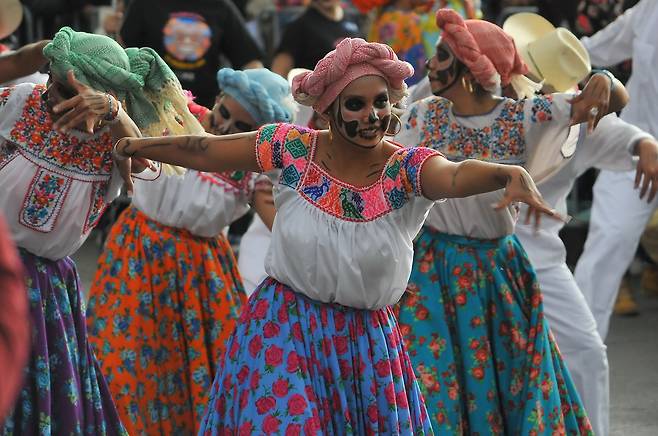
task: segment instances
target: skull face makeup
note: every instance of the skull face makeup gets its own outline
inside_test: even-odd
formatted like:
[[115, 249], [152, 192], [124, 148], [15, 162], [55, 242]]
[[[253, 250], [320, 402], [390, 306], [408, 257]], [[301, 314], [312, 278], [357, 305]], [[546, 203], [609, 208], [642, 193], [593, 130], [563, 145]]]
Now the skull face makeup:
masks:
[[436, 54], [432, 58], [428, 59], [426, 66], [433, 95], [439, 96], [454, 85], [460, 77], [463, 68], [461, 63], [454, 55], [449, 47], [439, 39], [436, 49]]
[[354, 81], [343, 90], [336, 101], [332, 106], [332, 127], [343, 139], [352, 144], [364, 148], [372, 148], [381, 142], [388, 128], [391, 118], [391, 106], [389, 101], [388, 86], [382, 78], [377, 76], [364, 76]]
[[245, 132], [254, 130], [257, 126], [252, 116], [234, 99], [231, 96], [223, 94], [217, 98], [210, 117], [210, 132], [216, 135], [222, 135]]

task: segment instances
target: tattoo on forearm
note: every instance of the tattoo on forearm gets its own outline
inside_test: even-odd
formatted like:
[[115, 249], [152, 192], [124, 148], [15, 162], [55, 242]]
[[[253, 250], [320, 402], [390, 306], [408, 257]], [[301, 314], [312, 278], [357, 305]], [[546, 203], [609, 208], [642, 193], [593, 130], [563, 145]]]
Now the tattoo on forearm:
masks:
[[203, 153], [207, 151], [209, 145], [205, 137], [189, 137], [184, 139], [182, 143], [177, 144], [177, 148], [181, 150], [196, 153], [198, 152]]
[[520, 177], [519, 175], [521, 185], [526, 192], [530, 192], [531, 191], [529, 182], [524, 174], [520, 174]]

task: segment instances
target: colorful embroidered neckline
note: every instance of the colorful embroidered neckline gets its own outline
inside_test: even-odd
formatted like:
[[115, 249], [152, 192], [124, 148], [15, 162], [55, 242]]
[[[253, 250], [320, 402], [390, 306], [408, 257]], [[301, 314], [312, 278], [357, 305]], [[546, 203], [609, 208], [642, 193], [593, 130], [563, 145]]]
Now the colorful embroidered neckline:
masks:
[[401, 207], [413, 196], [419, 194], [418, 177], [420, 167], [427, 157], [437, 154], [434, 150], [426, 149], [409, 150], [401, 147], [390, 156], [379, 177], [374, 183], [364, 187], [356, 187], [337, 178], [327, 172], [312, 160], [315, 154], [319, 132], [311, 130], [303, 130], [297, 126], [277, 125], [274, 131], [266, 131], [258, 138], [263, 144], [259, 148], [259, 162], [267, 162], [267, 158], [274, 166], [282, 168], [280, 183], [300, 193], [301, 197], [323, 211], [343, 220], [359, 222], [371, 221]]
[[[511, 100], [507, 100], [501, 103], [503, 107], [498, 109], [500, 105], [493, 109], [500, 111], [490, 125], [480, 128], [467, 127], [462, 125], [452, 113], [450, 102], [442, 98], [432, 98], [427, 103], [427, 107], [423, 114], [423, 124], [419, 145], [432, 148], [443, 153], [449, 160], [458, 161], [469, 159], [474, 159], [510, 163], [519, 163], [524, 160], [526, 151], [523, 120], [525, 116], [523, 101], [518, 102]], [[408, 126], [416, 127], [419, 105], [415, 105], [410, 111]]]
[[36, 85], [25, 102], [21, 115], [15, 123], [10, 132], [10, 140], [18, 146], [22, 152], [30, 156], [38, 164], [42, 162], [51, 168], [82, 176], [107, 176], [111, 175], [113, 164], [111, 156], [112, 141], [108, 130], [97, 136], [92, 136], [82, 139], [72, 134], [63, 134], [52, 129], [53, 122], [42, 99], [41, 94], [47, 89], [42, 85]]

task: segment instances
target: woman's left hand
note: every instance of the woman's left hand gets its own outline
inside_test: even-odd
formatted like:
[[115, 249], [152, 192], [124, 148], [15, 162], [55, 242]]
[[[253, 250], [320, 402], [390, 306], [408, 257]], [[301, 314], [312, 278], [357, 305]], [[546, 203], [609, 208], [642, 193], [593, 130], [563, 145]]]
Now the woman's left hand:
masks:
[[[108, 94], [95, 90], [88, 86], [80, 82], [76, 79], [72, 70], [69, 70], [67, 74], [67, 80], [69, 84], [77, 93], [77, 95], [54, 106], [53, 111], [56, 113], [64, 113], [54, 124], [54, 128], [65, 132], [70, 130], [84, 122], [87, 133], [93, 133], [93, 130], [108, 113], [110, 109], [110, 103], [108, 100]], [[112, 100], [115, 97], [109, 96]], [[114, 104], [119, 104], [114, 100]]]
[[525, 222], [528, 225], [533, 215], [535, 219], [535, 229], [539, 229], [542, 215], [544, 214], [559, 220], [566, 221], [548, 204], [544, 200], [542, 196], [528, 172], [521, 167], [515, 166], [510, 166], [509, 170], [508, 181], [505, 190], [504, 197], [493, 207], [497, 210], [505, 208], [516, 202], [522, 202], [528, 204], [528, 209]]
[[591, 133], [596, 127], [601, 118], [609, 113], [609, 105], [611, 93], [611, 79], [606, 74], [598, 73], [591, 77], [580, 94], [569, 100], [572, 106], [571, 125], [578, 124], [583, 122], [587, 122], [588, 128], [588, 133]]

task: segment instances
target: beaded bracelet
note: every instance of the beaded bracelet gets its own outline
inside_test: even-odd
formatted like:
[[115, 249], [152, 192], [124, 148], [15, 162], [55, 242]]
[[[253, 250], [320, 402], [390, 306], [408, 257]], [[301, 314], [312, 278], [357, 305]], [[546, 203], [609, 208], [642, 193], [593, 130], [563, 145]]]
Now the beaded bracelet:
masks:
[[121, 103], [117, 99], [117, 105], [115, 109], [113, 102], [114, 100], [110, 94], [106, 94], [108, 101], [109, 106], [107, 114], [104, 116], [103, 120], [107, 122], [113, 122], [117, 121], [118, 114], [121, 108]]

